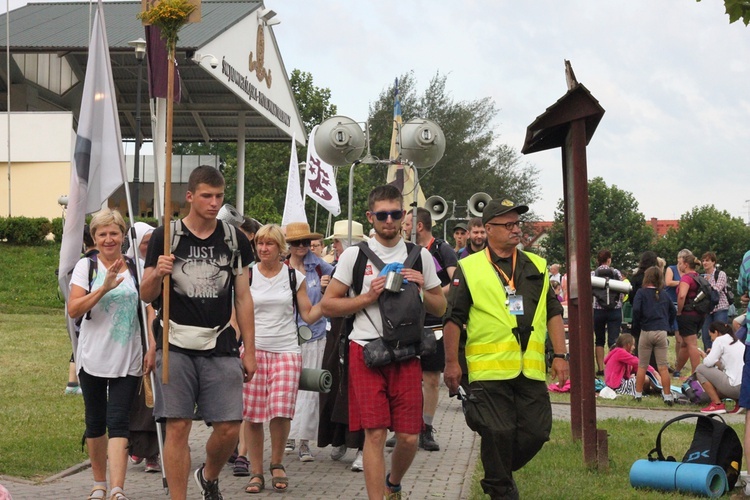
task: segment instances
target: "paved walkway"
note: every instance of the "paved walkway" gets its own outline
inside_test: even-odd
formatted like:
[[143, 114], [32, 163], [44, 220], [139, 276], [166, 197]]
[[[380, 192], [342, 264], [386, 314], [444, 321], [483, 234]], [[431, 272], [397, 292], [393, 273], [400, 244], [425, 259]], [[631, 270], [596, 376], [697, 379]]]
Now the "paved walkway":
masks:
[[[467, 500], [479, 448], [479, 438], [466, 427], [459, 401], [448, 398], [446, 389], [442, 386], [435, 423], [436, 435], [441, 447], [439, 452], [419, 451], [403, 483], [406, 498], [413, 500], [441, 498], [453, 500]], [[295, 454], [287, 454], [285, 460], [290, 486], [283, 499], [347, 499], [366, 498], [363, 474], [352, 472], [350, 468], [354, 457], [352, 449], [340, 462], [330, 460], [330, 448], [318, 449], [313, 447], [315, 462], [301, 463]], [[91, 473], [87, 467], [78, 466], [40, 484], [0, 476], [0, 481], [10, 492], [15, 500], [64, 498], [68, 499], [85, 498], [91, 486]], [[136, 500], [165, 498], [160, 474], [143, 473], [143, 465], [137, 466], [129, 465], [126, 490], [131, 499]], [[673, 410], [600, 407], [596, 408], [598, 420], [610, 418], [635, 418], [662, 423], [682, 412]], [[243, 491], [248, 478], [233, 477], [231, 467], [226, 466], [220, 477], [221, 490], [226, 500], [252, 498]], [[204, 446], [210, 429], [196, 422], [190, 440], [193, 469], [199, 466], [204, 456]], [[553, 419], [570, 420], [570, 404], [553, 404]], [[187, 497], [194, 500], [201, 497], [191, 477]], [[744, 415], [722, 415], [729, 423], [744, 423]], [[268, 487], [262, 494], [252, 496], [259, 498], [281, 498]], [[267, 453], [271, 445], [267, 438], [265, 448]], [[266, 473], [267, 486], [270, 486], [270, 474]], [[696, 407], [685, 407], [687, 412]]]
[[[479, 438], [466, 426], [459, 401], [447, 397], [447, 389], [442, 386], [435, 421], [436, 436], [442, 451], [434, 452], [419, 451], [407, 475], [402, 483], [406, 497], [413, 500], [442, 498], [449, 499], [467, 499], [475, 464], [478, 458]], [[282, 499], [346, 499], [367, 498], [363, 473], [352, 472], [350, 467], [356, 453], [351, 449], [341, 461], [331, 461], [329, 447], [324, 449], [312, 448], [316, 461], [301, 464], [295, 453], [287, 454], [284, 461], [290, 481], [289, 490], [281, 497], [270, 488], [270, 473], [266, 472], [266, 490], [259, 495], [244, 494], [244, 487], [249, 478], [233, 477], [231, 466], [225, 467], [220, 477], [220, 488], [225, 499], [271, 498]], [[15, 500], [37, 499], [81, 499], [86, 497], [92, 484], [91, 469], [78, 466], [72, 474], [51, 478], [40, 484], [0, 476], [0, 481], [10, 492]], [[129, 465], [126, 481], [126, 492], [132, 500], [167, 498], [162, 487], [161, 474], [143, 473], [143, 465]], [[211, 429], [196, 421], [190, 438], [192, 470], [201, 464], [205, 455], [204, 446]], [[188, 488], [188, 499], [201, 498], [197, 488], [191, 477]], [[266, 432], [265, 459], [269, 460], [270, 441]], [[387, 465], [391, 452], [389, 448], [386, 452]]]

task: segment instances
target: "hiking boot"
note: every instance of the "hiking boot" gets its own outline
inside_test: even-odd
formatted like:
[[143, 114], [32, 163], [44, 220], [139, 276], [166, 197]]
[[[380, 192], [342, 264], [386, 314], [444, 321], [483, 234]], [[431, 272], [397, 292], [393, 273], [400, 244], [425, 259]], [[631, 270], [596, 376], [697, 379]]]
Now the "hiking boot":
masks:
[[298, 457], [301, 462], [311, 462], [315, 460], [311, 452], [307, 443], [301, 443], [299, 449]]
[[385, 447], [390, 448], [394, 448], [397, 440], [395, 434], [388, 438], [385, 443]]
[[218, 478], [212, 481], [207, 481], [203, 474], [205, 464], [204, 464], [194, 472], [194, 479], [200, 490], [202, 498], [209, 500], [223, 500], [223, 497], [220, 492]]
[[716, 404], [712, 403], [699, 411], [705, 414], [725, 414], [726, 412], [725, 403], [720, 403]]
[[296, 446], [295, 440], [293, 439], [289, 439], [286, 443], [285, 448], [285, 452], [291, 452], [295, 450]]
[[341, 460], [345, 455], [347, 451], [347, 447], [345, 443], [342, 445], [337, 447], [333, 447], [332, 451], [331, 452], [331, 459], [335, 461]]
[[145, 472], [161, 472], [161, 468], [158, 454], [146, 460]]
[[351, 470], [355, 472], [359, 472], [363, 471], [363, 452], [362, 450], [358, 450], [354, 460], [351, 467]]
[[440, 449], [439, 444], [435, 441], [434, 436], [434, 430], [433, 426], [425, 424], [424, 429], [419, 435], [419, 447], [427, 451], [439, 451]]

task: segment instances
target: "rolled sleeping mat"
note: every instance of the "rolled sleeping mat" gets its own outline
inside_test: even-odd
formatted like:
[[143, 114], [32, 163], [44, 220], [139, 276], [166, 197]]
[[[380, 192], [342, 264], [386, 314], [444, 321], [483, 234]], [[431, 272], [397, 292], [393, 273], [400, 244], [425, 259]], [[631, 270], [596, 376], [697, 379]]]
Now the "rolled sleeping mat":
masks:
[[[632, 285], [627, 282], [611, 279], [608, 280], [609, 287], [613, 290], [617, 292], [628, 294], [632, 291]], [[592, 287], [597, 288], [605, 288], [608, 281], [604, 278], [596, 276], [592, 276], [591, 281]]]
[[630, 469], [630, 483], [633, 488], [649, 488], [664, 491], [676, 491], [715, 498], [722, 496], [727, 491], [727, 480], [725, 472], [721, 467], [713, 465], [699, 464], [665, 461], [651, 461], [643, 459], [636, 461]]
[[332, 384], [332, 376], [329, 370], [317, 369], [303, 368], [300, 376], [299, 389], [308, 391], [324, 393], [330, 392]]

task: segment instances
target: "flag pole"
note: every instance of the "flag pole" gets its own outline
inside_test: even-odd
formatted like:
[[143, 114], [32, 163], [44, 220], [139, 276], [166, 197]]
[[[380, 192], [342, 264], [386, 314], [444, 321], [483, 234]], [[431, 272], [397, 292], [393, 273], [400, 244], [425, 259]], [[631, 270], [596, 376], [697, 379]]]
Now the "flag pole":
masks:
[[[173, 126], [174, 68], [175, 40], [168, 40], [168, 65], [166, 127], [165, 165], [164, 226], [164, 255], [171, 256], [171, 240], [170, 236], [171, 222], [171, 197]], [[163, 325], [162, 348], [162, 383], [168, 384], [169, 380], [169, 328], [170, 306], [170, 275], [166, 274], [163, 281], [162, 300], [162, 317]]]

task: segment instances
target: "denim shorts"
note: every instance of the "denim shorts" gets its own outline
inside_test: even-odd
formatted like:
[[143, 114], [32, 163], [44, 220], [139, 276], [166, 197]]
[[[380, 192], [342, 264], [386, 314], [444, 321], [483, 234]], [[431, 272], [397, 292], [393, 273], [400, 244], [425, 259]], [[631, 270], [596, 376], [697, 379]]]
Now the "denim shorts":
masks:
[[242, 421], [243, 377], [242, 363], [239, 357], [221, 356], [203, 357], [169, 351], [169, 384], [162, 384], [162, 351], [158, 349], [156, 363], [156, 383], [154, 389], [155, 404], [154, 415], [159, 422], [168, 419], [188, 419], [201, 418], [207, 423], [237, 421]]

